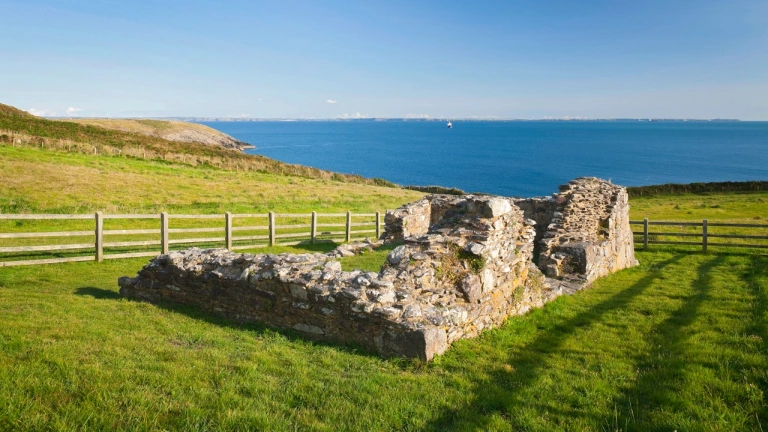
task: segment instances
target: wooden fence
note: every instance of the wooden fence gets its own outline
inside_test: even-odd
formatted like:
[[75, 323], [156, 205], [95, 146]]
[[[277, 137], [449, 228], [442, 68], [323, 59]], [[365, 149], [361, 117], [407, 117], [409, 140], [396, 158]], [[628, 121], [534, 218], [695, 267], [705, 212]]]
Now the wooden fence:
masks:
[[[272, 212], [261, 214], [212, 214], [202, 215], [161, 213], [157, 214], [120, 214], [106, 215], [101, 213], [72, 215], [56, 214], [0, 214], [0, 222], [11, 221], [45, 220], [49, 221], [88, 220], [93, 221], [93, 230], [26, 232], [0, 232], [0, 240], [90, 237], [91, 241], [87, 243], [0, 246], [0, 254], [34, 254], [42, 252], [59, 252], [94, 250], [87, 255], [39, 259], [0, 260], [0, 267], [84, 261], [100, 261], [112, 259], [155, 256], [159, 253], [167, 253], [173, 245], [200, 245], [217, 243], [233, 251], [278, 245], [312, 244], [331, 241], [345, 242], [373, 235], [378, 239], [382, 228], [381, 212], [353, 214], [349, 211], [345, 213], [307, 213], [297, 214]], [[637, 245], [645, 249], [651, 244], [700, 246], [705, 253], [709, 247], [768, 248], [768, 224], [752, 224], [707, 222], [651, 221], [629, 221], [633, 225], [642, 225], [643, 231], [633, 231]], [[105, 220], [139, 220], [157, 220], [155, 229], [104, 229]], [[169, 228], [170, 219], [183, 220], [219, 220], [221, 224], [215, 227]], [[137, 236], [158, 236], [151, 240], [105, 241], [109, 236]], [[737, 228], [741, 231], [757, 231], [761, 234], [724, 233], [710, 232], [711, 227]], [[189, 234], [193, 233], [221, 234], [213, 237], [170, 238], [170, 234]], [[294, 220], [306, 218], [308, 223], [278, 224], [279, 218]], [[712, 238], [747, 240], [751, 243], [711, 242]], [[105, 249], [124, 250], [128, 248], [144, 248], [138, 252], [105, 253]], [[264, 221], [257, 225], [249, 224], [234, 227], [233, 221], [249, 221], [254, 219]], [[649, 230], [653, 226], [682, 228], [679, 232]], [[677, 241], [669, 238], [695, 238], [696, 241]], [[363, 222], [360, 218], [370, 219]]]
[[[118, 214], [106, 215], [101, 213], [72, 215], [56, 214], [0, 214], [0, 221], [49, 220], [93, 220], [94, 229], [86, 231], [0, 232], [0, 239], [36, 239], [54, 237], [90, 237], [94, 241], [83, 243], [0, 247], [0, 254], [51, 252], [94, 249], [94, 253], [88, 255], [58, 258], [0, 261], [0, 267], [84, 261], [101, 261], [111, 259], [155, 256], [159, 253], [167, 253], [173, 245], [223, 243], [224, 247], [231, 251], [278, 245], [290, 245], [336, 241], [348, 242], [354, 239], [381, 235], [382, 222], [380, 213], [347, 213], [327, 213], [295, 214], [270, 212], [263, 214], [217, 214], [199, 215], [162, 213], [158, 214]], [[104, 229], [104, 220], [151, 219], [159, 221], [156, 229]], [[169, 228], [170, 219], [217, 219], [223, 222], [219, 227]], [[105, 241], [105, 236], [122, 236], [143, 235], [158, 235], [154, 240], [128, 241]], [[120, 249], [141, 247], [145, 248], [158, 246], [158, 250], [148, 251], [105, 254], [105, 249], [114, 248]], [[169, 234], [186, 234], [190, 233], [219, 233], [224, 236], [217, 237], [177, 238], [169, 239]], [[265, 220], [258, 225], [232, 226], [235, 219]], [[279, 217], [295, 220], [307, 217], [307, 224], [278, 224]], [[256, 235], [237, 235], [249, 232], [266, 232]], [[359, 218], [374, 219], [360, 222]], [[324, 222], [320, 218], [333, 220]], [[353, 218], [358, 218], [356, 223]]]
[[[643, 225], [643, 231], [633, 231], [634, 236], [641, 236], [643, 249], [648, 249], [649, 244], [688, 245], [701, 246], [703, 252], [707, 252], [708, 247], [764, 248], [768, 248], [768, 243], [755, 244], [754, 240], [768, 240], [768, 225], [760, 224], [726, 223], [710, 222], [706, 219], [699, 222], [655, 221], [650, 221], [646, 218], [642, 221], [630, 221], [630, 225]], [[718, 233], [710, 232], [709, 227], [719, 227], [738, 228], [748, 231], [755, 230], [763, 234], [760, 235], [725, 233]], [[684, 232], [659, 231], [650, 231], [650, 226], [673, 227], [682, 227]], [[720, 239], [738, 239], [754, 241], [751, 243], [742, 243], [710, 241], [711, 238]], [[675, 238], [697, 238], [699, 241], [684, 241], [666, 240], [670, 237]]]

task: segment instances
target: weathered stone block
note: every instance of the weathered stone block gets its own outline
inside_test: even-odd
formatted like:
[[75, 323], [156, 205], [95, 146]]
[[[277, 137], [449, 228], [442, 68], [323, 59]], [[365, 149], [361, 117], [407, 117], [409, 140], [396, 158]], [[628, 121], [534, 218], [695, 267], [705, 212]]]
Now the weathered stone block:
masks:
[[477, 302], [480, 298], [482, 293], [482, 285], [479, 277], [472, 274], [468, 274], [461, 280], [460, 289], [464, 297], [467, 302], [473, 303]]

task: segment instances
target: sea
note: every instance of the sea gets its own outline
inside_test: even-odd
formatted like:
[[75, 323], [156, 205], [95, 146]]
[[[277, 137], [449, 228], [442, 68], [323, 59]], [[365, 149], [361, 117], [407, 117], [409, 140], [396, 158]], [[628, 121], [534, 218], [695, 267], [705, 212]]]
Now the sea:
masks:
[[386, 121], [360, 120], [356, 121], [253, 121], [203, 122], [205, 124], [255, 146], [249, 153], [259, 154], [285, 162], [374, 178], [382, 178], [401, 185], [434, 185], [508, 196], [541, 196], [556, 192], [559, 185], [579, 176], [593, 176], [611, 180], [615, 184], [630, 186], [672, 183], [760, 180], [768, 180], [768, 122], [698, 121], [455, 121], [449, 130], [445, 122], [394, 120]]

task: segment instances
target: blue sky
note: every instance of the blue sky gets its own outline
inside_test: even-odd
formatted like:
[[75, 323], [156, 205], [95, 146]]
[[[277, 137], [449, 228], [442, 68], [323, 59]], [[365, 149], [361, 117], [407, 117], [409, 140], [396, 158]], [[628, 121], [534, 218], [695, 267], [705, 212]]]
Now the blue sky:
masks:
[[404, 117], [408, 116], [529, 118], [564, 117], [610, 118], [621, 117], [729, 118], [768, 120], [768, 1], [742, 1], [396, 1], [191, 1], [0, 1], [0, 102], [42, 114], [96, 116], [241, 116], [265, 118]]

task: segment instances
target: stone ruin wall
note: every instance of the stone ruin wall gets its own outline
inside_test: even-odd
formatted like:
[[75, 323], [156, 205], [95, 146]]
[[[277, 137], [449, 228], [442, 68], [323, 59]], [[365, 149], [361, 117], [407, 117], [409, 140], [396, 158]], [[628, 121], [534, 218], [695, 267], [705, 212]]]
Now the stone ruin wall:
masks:
[[430, 323], [445, 330], [448, 344], [460, 338], [474, 337], [484, 329], [499, 326], [509, 315], [523, 313], [533, 307], [542, 305], [541, 293], [536, 291], [536, 287], [528, 285], [535, 230], [510, 199], [470, 196], [434, 195], [391, 212], [387, 217], [402, 220], [429, 221], [429, 229], [426, 224], [403, 224], [410, 233], [404, 238], [398, 224], [389, 224], [382, 237], [386, 240], [401, 240], [405, 243], [392, 251], [386, 260], [398, 271], [398, 279], [407, 290], [421, 297], [418, 307]]
[[386, 214], [383, 242], [403, 242], [390, 252], [380, 272], [342, 271], [337, 258], [359, 250], [378, 246], [382, 241], [344, 245], [327, 254], [235, 254], [222, 249], [177, 251], [156, 257], [133, 278], [125, 277], [119, 280], [121, 295], [146, 301], [193, 305], [237, 322], [262, 322], [279, 328], [295, 330], [310, 338], [337, 343], [354, 343], [385, 356], [405, 356], [429, 360], [456, 340], [476, 336], [485, 329], [499, 326], [508, 316], [522, 314], [565, 293], [582, 289], [597, 277], [635, 264], [625, 189], [597, 179], [582, 177], [564, 186], [553, 197], [524, 200], [483, 196], [431, 195]]
[[538, 198], [515, 201], [523, 209], [526, 216], [537, 220], [536, 252], [539, 268], [550, 278], [568, 279], [585, 286], [598, 278], [619, 270], [635, 265], [633, 234], [629, 222], [629, 209], [628, 196], [624, 188], [596, 178], [580, 178], [561, 186], [560, 191], [549, 198]]
[[278, 255], [250, 254], [236, 254], [222, 249], [204, 250], [194, 248], [159, 256], [138, 273], [137, 278], [120, 278], [121, 295], [154, 303], [161, 302], [196, 306], [203, 310], [238, 322], [265, 323], [278, 328], [295, 330], [310, 338], [341, 343], [354, 343], [388, 356], [420, 357], [427, 352], [427, 344], [445, 346], [445, 335], [431, 333], [429, 328], [420, 329], [415, 325], [399, 324], [395, 318], [402, 315], [404, 310], [391, 307], [402, 300], [389, 277], [379, 277], [377, 273], [359, 271], [343, 272], [339, 262], [324, 254], [282, 254]]

